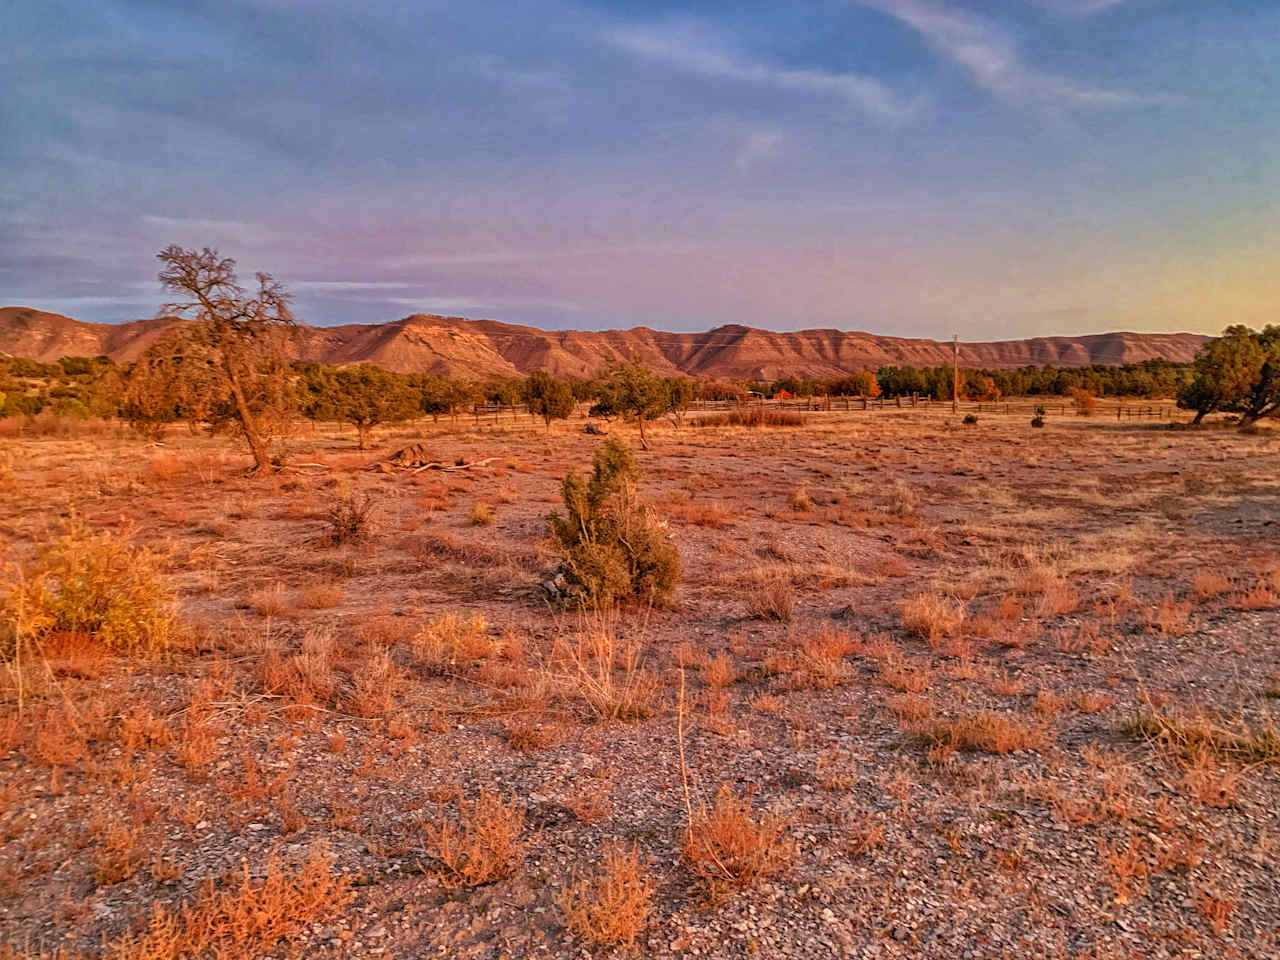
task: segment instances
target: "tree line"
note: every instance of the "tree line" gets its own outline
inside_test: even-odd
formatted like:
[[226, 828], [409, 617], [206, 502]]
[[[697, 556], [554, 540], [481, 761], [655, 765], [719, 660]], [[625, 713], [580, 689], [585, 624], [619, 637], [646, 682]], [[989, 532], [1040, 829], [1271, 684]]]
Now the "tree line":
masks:
[[[680, 422], [692, 403], [706, 401], [744, 402], [760, 397], [876, 397], [917, 396], [945, 400], [952, 396], [952, 368], [893, 366], [833, 379], [786, 377], [770, 380], [698, 380], [682, 376], [660, 376], [637, 362], [614, 361], [592, 378], [557, 378], [539, 370], [526, 377], [493, 376], [479, 381], [424, 373], [397, 373], [368, 362], [338, 367], [318, 363], [271, 360], [269, 350], [261, 352], [250, 380], [270, 394], [253, 398], [249, 404], [322, 421], [341, 421], [355, 426], [363, 441], [376, 425], [425, 417], [454, 419], [484, 410], [515, 415], [521, 409], [547, 422], [567, 418], [579, 404], [590, 403], [593, 416], [652, 419], [666, 415]], [[118, 364], [106, 357], [66, 357], [49, 364], [21, 358], [0, 358], [0, 417], [34, 415], [46, 410], [74, 418], [120, 418], [144, 428], [178, 422], [219, 423], [234, 417], [235, 399], [212, 366], [200, 360], [200, 346], [162, 343], [133, 363]], [[1084, 368], [1028, 367], [1015, 370], [960, 369], [961, 399], [990, 401], [1013, 396], [1072, 396], [1083, 390], [1096, 396], [1177, 397], [1196, 379], [1196, 365], [1153, 360], [1116, 367], [1097, 366]]]

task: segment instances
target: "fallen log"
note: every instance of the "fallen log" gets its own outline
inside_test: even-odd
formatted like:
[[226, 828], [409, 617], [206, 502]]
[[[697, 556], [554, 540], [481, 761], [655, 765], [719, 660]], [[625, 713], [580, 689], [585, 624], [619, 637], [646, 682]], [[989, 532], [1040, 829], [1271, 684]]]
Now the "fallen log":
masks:
[[435, 462], [422, 465], [415, 468], [411, 472], [415, 474], [427, 469], [438, 469], [447, 472], [470, 469], [471, 468], [485, 465], [499, 458], [496, 456], [492, 456], [468, 463], [448, 463], [444, 461]]

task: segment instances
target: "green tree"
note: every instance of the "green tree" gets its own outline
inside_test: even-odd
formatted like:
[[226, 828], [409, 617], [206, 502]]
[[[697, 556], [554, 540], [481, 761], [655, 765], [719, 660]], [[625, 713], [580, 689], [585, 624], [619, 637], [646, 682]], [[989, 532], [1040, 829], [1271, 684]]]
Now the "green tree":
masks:
[[1247, 426], [1280, 410], [1280, 326], [1269, 325], [1260, 333], [1242, 325], [1227, 327], [1221, 338], [1205, 343], [1194, 360], [1194, 379], [1179, 392], [1178, 406], [1197, 411], [1193, 422], [1198, 423], [1209, 413], [1221, 411], [1241, 413], [1241, 426]]
[[575, 403], [572, 389], [566, 382], [556, 379], [546, 372], [539, 370], [530, 374], [524, 385], [524, 398], [531, 415], [542, 416], [549, 432], [551, 422], [555, 419], [567, 419], [573, 412]]
[[475, 405], [480, 399], [480, 386], [474, 382], [445, 378], [440, 398], [445, 410], [455, 422], [459, 413], [467, 408]]
[[161, 307], [160, 316], [189, 317], [197, 322], [181, 334], [183, 353], [204, 357], [211, 380], [230, 397], [230, 410], [254, 458], [254, 472], [268, 471], [272, 465], [260, 420], [269, 409], [277, 410], [287, 392], [287, 367], [284, 362], [284, 344], [295, 325], [287, 290], [267, 273], [256, 274], [257, 288], [251, 292], [239, 284], [233, 259], [223, 258], [210, 248], [197, 251], [170, 244], [156, 256], [163, 266], [158, 278], [165, 290], [182, 298]]
[[349, 367], [329, 368], [312, 365], [305, 368], [298, 384], [301, 408], [304, 414], [314, 419], [339, 421], [352, 424], [357, 429], [359, 449], [368, 449], [374, 428], [380, 424], [402, 422], [413, 418], [419, 411], [418, 398], [408, 378], [373, 364], [361, 363]]
[[692, 380], [686, 377], [671, 377], [663, 379], [663, 384], [666, 394], [666, 412], [678, 429], [683, 426], [685, 415], [690, 407], [695, 395], [695, 386]]
[[1280, 325], [1268, 325], [1254, 337], [1262, 354], [1262, 362], [1239, 407], [1242, 427], [1251, 425], [1261, 418], [1280, 415]]
[[514, 419], [514, 408], [523, 400], [525, 383], [518, 378], [506, 377], [492, 377], [483, 384], [484, 399], [501, 409], [506, 409], [512, 411]]
[[664, 380], [640, 362], [634, 360], [626, 363], [613, 362], [607, 367], [599, 383], [596, 402], [590, 411], [593, 416], [620, 416], [637, 421], [639, 428], [641, 448], [648, 450], [644, 427], [646, 421], [656, 419], [668, 411], [670, 398]]
[[827, 388], [828, 392], [836, 396], [853, 396], [874, 398], [881, 394], [881, 386], [875, 375], [868, 371], [863, 371], [832, 381]]

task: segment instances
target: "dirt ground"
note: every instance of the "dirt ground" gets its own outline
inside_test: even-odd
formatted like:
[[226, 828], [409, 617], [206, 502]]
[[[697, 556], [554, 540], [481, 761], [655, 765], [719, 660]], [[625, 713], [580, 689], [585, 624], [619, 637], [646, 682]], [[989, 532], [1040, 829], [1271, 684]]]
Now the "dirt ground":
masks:
[[[17, 955], [152, 956], [120, 945], [146, 931], [157, 903], [179, 915], [204, 893], [323, 852], [350, 897], [313, 910], [261, 955], [323, 957], [1280, 957], [1280, 641], [1280, 432], [1177, 431], [1160, 424], [1057, 416], [1035, 431], [1024, 416], [985, 415], [967, 427], [946, 410], [812, 413], [802, 428], [654, 428], [641, 488], [679, 547], [684, 573], [672, 607], [588, 615], [556, 606], [541, 586], [557, 568], [546, 526], [566, 470], [588, 468], [599, 441], [577, 419], [546, 430], [526, 419], [381, 430], [376, 451], [358, 452], [350, 433], [305, 427], [286, 442], [288, 469], [251, 479], [235, 441], [172, 431], [162, 446], [113, 430], [69, 438], [0, 439], [0, 536], [11, 559], [28, 563], [70, 517], [159, 549], [180, 601], [181, 650], [166, 659], [51, 654], [20, 710], [9, 682], [0, 730], [0, 933]], [[628, 905], [639, 929], [631, 948], [602, 945], [568, 919], [565, 889], [608, 890], [601, 857], [616, 843], [636, 852], [650, 908]], [[776, 828], [756, 873], [721, 883], [687, 853], [690, 817], [702, 824], [724, 784], [746, 805], [748, 821]], [[514, 825], [491, 873], [450, 867], [441, 824], [488, 830], [494, 819]], [[461, 470], [368, 470], [371, 461], [417, 439]], [[365, 535], [334, 546], [327, 511], [370, 505]]]

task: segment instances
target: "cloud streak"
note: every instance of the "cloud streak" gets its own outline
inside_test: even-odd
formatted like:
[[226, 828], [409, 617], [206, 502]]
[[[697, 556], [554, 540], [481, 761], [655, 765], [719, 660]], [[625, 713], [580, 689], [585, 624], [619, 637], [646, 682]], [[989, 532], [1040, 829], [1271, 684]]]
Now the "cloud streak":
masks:
[[901, 122], [911, 117], [917, 109], [917, 102], [904, 100], [883, 83], [873, 78], [851, 73], [836, 73], [814, 69], [795, 69], [736, 57], [698, 36], [695, 30], [685, 27], [643, 27], [614, 30], [606, 34], [606, 39], [612, 44], [634, 55], [706, 77], [749, 84], [763, 85], [786, 91], [841, 99], [870, 117], [887, 122]]
[[1073, 16], [1090, 16], [1121, 5], [1128, 0], [1034, 0], [1036, 5], [1049, 8]]
[[[980, 86], [1007, 101], [1059, 108], [1127, 108], [1159, 105], [1176, 102], [1173, 98], [1084, 85], [1071, 79], [1039, 71], [1022, 57], [1012, 36], [997, 25], [979, 17], [923, 0], [853, 0], [863, 6], [878, 10], [898, 20], [920, 34], [936, 52], [964, 68]], [[1083, 13], [1112, 4], [1102, 3], [1075, 3], [1070, 5]]]

